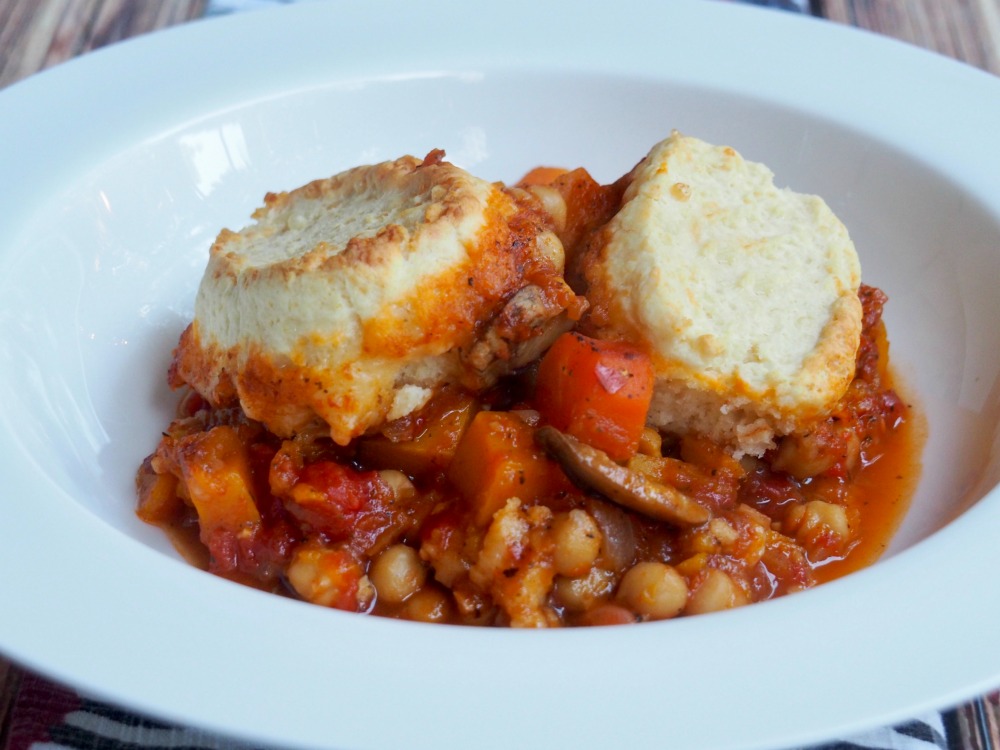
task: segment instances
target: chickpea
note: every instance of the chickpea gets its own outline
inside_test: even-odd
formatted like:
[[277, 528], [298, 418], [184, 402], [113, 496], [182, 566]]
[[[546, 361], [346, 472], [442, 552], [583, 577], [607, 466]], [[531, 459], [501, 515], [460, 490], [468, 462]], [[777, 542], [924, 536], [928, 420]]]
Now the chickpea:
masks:
[[553, 592], [556, 602], [570, 611], [581, 612], [591, 609], [601, 600], [610, 596], [614, 588], [615, 578], [614, 572], [595, 566], [584, 576], [573, 578], [557, 576], [554, 583]]
[[798, 479], [805, 479], [820, 475], [840, 461], [850, 476], [856, 473], [860, 460], [860, 440], [855, 431], [845, 428], [840, 430], [823, 429], [802, 434], [792, 434], [782, 439], [772, 465], [776, 469], [787, 472]]
[[305, 600], [318, 605], [353, 611], [364, 611], [371, 605], [374, 592], [359, 560], [344, 546], [328, 548], [317, 544], [307, 544], [297, 549], [286, 571], [287, 580], [294, 590]]
[[814, 433], [788, 435], [781, 440], [775, 457], [772, 463], [774, 469], [786, 472], [799, 479], [806, 479], [820, 474], [833, 466], [837, 459], [836, 453], [830, 450], [821, 440], [822, 435], [818, 436]]
[[655, 620], [672, 618], [682, 611], [687, 601], [688, 589], [686, 581], [672, 566], [657, 562], [640, 562], [631, 568], [623, 577], [617, 593], [618, 601], [639, 615]]
[[722, 518], [714, 518], [706, 525], [698, 527], [685, 535], [684, 551], [688, 554], [706, 553], [706, 554], [726, 551], [739, 541], [739, 532], [728, 522]]
[[685, 612], [689, 614], [701, 614], [728, 609], [748, 604], [748, 597], [739, 585], [727, 574], [720, 570], [710, 568], [706, 570], [700, 581], [691, 593]]
[[787, 533], [794, 536], [803, 546], [814, 560], [820, 560], [842, 551], [850, 537], [850, 528], [846, 510], [842, 506], [819, 500], [813, 500], [802, 505], [793, 507], [786, 515], [783, 526]]
[[399, 500], [412, 498], [416, 493], [416, 489], [414, 485], [411, 481], [405, 474], [397, 470], [388, 469], [379, 471], [379, 476], [391, 489], [395, 498]]
[[446, 593], [435, 587], [425, 587], [412, 594], [403, 605], [402, 616], [410, 620], [437, 623], [450, 621], [453, 617], [454, 609], [450, 598]]
[[803, 525], [809, 526], [821, 524], [827, 527], [842, 539], [846, 540], [850, 533], [846, 510], [843, 507], [822, 501], [811, 501], [806, 504]]
[[418, 554], [414, 549], [404, 544], [397, 544], [387, 548], [374, 560], [369, 571], [369, 577], [377, 592], [380, 599], [386, 603], [395, 604], [401, 603], [421, 588], [426, 581], [427, 571]]
[[553, 562], [557, 573], [569, 577], [582, 576], [592, 567], [600, 552], [602, 537], [600, 529], [595, 521], [585, 510], [574, 509], [566, 513], [559, 513], [553, 521], [552, 530], [555, 546]]

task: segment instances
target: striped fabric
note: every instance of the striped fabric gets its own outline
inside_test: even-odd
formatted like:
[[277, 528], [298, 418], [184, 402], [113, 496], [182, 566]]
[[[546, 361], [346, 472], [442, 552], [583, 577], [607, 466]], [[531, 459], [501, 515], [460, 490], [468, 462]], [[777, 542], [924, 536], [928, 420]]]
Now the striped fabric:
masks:
[[174, 726], [146, 718], [105, 703], [85, 698], [70, 690], [53, 684], [33, 675], [25, 675], [13, 708], [5, 750], [136, 750], [145, 749], [168, 750], [253, 750], [253, 746], [237, 742], [195, 729]]
[[[25, 675], [13, 708], [5, 750], [257, 750], [257, 746], [231, 740], [197, 729], [175, 726], [143, 717], [108, 704], [83, 697], [70, 690], [53, 684], [33, 675]], [[809, 750], [958, 750], [957, 738], [950, 743], [942, 715], [933, 712], [896, 727], [873, 730], [859, 735], [830, 742]]]

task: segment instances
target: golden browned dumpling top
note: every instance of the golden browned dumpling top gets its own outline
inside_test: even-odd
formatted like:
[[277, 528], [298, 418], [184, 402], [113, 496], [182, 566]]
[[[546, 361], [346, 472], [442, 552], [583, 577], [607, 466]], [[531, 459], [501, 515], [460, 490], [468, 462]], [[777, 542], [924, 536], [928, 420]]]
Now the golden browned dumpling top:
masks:
[[736, 151], [676, 133], [654, 147], [633, 171], [619, 211], [601, 233], [583, 263], [587, 296], [594, 308], [591, 323], [599, 336], [640, 342], [653, 354], [658, 381], [649, 421], [661, 428], [678, 433], [699, 432], [730, 445], [736, 454], [762, 454], [774, 439], [827, 412], [844, 393], [852, 378], [861, 329], [859, 259], [846, 229], [821, 198], [775, 187], [770, 169], [742, 158]]
[[322, 420], [341, 445], [387, 421], [402, 417], [423, 406], [441, 385], [452, 382], [479, 389], [531, 358], [580, 314], [585, 304], [562, 281], [563, 250], [546, 217], [526, 195], [480, 179], [443, 160], [443, 152], [434, 151], [424, 161], [413, 157], [355, 168], [286, 193], [269, 194], [254, 215], [255, 223], [238, 232], [223, 230], [213, 246], [196, 301], [194, 321], [182, 335], [171, 370], [172, 385], [188, 384], [216, 405], [237, 403], [278, 435], [289, 436]]

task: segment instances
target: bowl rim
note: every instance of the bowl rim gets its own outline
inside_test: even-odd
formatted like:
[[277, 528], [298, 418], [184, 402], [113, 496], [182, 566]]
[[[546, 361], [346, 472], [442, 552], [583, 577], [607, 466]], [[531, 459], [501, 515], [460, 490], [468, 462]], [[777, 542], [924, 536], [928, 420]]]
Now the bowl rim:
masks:
[[[607, 724], [621, 722], [635, 738], [651, 738], [672, 720], [674, 747], [748, 748], [809, 743], [952, 704], [1000, 685], [1000, 658], [989, 659], [990, 625], [1000, 613], [993, 570], [1000, 570], [1000, 545], [991, 545], [990, 529], [1000, 528], [1000, 493], [995, 489], [950, 525], [894, 558], [814, 591], [734, 612], [632, 628], [609, 649], [607, 629], [535, 633], [428, 626], [353, 616], [279, 599], [206, 576], [125, 537], [82, 509], [29, 458], [1, 414], [0, 453], [17, 489], [34, 497], [33, 513], [0, 503], [0, 566], [19, 571], [35, 555], [34, 542], [79, 552], [72, 566], [50, 566], [32, 580], [12, 575], [0, 587], [8, 606], [0, 615], [0, 650], [19, 663], [95, 695], [146, 713], [244, 738], [304, 747], [457, 744], [472, 725], [494, 718], [486, 745], [506, 746], [530, 725], [538, 741], [596, 746], [619, 737]], [[199, 21], [105, 48], [0, 91], [0, 104], [20, 116], [0, 119], [0, 181], [19, 181], [0, 211], [0, 226], [26, 227], [42, 201], [125, 148], [185, 127], [207, 113], [279, 99], [288, 93], [348, 82], [357, 85], [410, 71], [420, 75], [543, 71], [669, 80], [725, 93], [744, 93], [864, 132], [955, 178], [967, 192], [1000, 218], [1000, 157], [976, 148], [1000, 121], [1000, 80], [950, 59], [834, 23], [741, 6], [686, 0], [656, 6], [633, 0], [607, 7], [561, 1], [541, 7], [523, 0], [499, 8], [460, 7], [441, 0], [406, 9], [383, 0], [360, 7], [337, 3], [308, 3]], [[650, 663], [670, 669], [664, 643], [696, 650], [705, 674], [753, 675], [764, 686], [784, 685], [784, 720], [759, 715], [763, 701], [754, 686], [730, 684], [712, 695], [714, 710], [705, 707], [706, 694], [651, 674]], [[262, 643], [313, 643], [319, 633], [326, 650], [296, 664], [299, 682], [280, 709], [259, 702], [262, 675], [288, 675], [287, 652], [261, 650]], [[760, 654], [810, 654], [818, 633], [827, 639], [822, 674], [793, 662], [763, 667]], [[400, 29], [435, 29], [449, 44], [416, 33], [397, 49], [373, 47], [391, 14]], [[196, 654], [217, 666], [186, 682], [175, 648], [150, 648], [171, 643], [199, 644]], [[149, 601], [151, 580], [160, 600], [179, 603], [174, 611], [146, 607], [108, 616], [115, 603]], [[364, 675], [364, 700], [349, 702], [345, 686], [330, 685], [332, 675]], [[589, 708], [595, 675], [612, 690], [597, 692], [617, 722], [600, 721]], [[961, 570], [966, 586], [947, 586], [959, 573], [953, 550], [975, 548], [978, 570]], [[298, 44], [278, 60], [264, 60], [258, 50], [290, 37]], [[579, 39], [615, 41], [610, 59], [591, 54]], [[884, 111], [911, 112], [918, 92], [925, 106], [904, 128]], [[514, 23], [521, 53], [512, 61], [507, 37], [490, 32]], [[476, 693], [470, 663], [489, 669], [490, 690]], [[663, 28], [684, 28], [668, 50], [656, 43]], [[0, 246], [0, 268], [25, 240], [15, 231], [13, 244]], [[37, 144], [44, 144], [56, 168], [36, 169]], [[574, 41], [559, 33], [571, 13], [582, 26]], [[915, 579], [938, 594], [933, 601], [911, 597]], [[329, 56], [330, 28], [352, 29], [337, 39], [338, 56]], [[390, 699], [396, 720], [389, 721], [372, 696]], [[697, 47], [698, 38], [724, 43], [712, 56]], [[710, 719], [723, 704], [732, 727]], [[553, 720], [553, 692], [567, 716]], [[948, 644], [914, 654], [917, 642]], [[247, 610], [257, 613], [252, 633], [245, 632]], [[351, 707], [331, 713], [330, 695]], [[95, 579], [113, 584], [114, 591], [95, 591]], [[922, 673], [903, 682], [916, 658]], [[338, 736], [329, 734], [330, 714], [337, 718]], [[755, 34], [774, 40], [762, 48]], [[733, 643], [736, 630], [750, 643]], [[838, 629], [825, 620], [837, 612]], [[51, 117], [57, 102], [65, 117]]]

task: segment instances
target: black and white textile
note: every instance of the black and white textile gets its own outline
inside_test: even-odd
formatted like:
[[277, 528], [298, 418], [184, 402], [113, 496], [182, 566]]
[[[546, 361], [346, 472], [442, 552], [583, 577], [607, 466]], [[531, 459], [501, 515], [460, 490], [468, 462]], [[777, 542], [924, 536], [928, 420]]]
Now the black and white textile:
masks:
[[[33, 675], [25, 674], [13, 707], [5, 750], [267, 750], [261, 747], [217, 736], [201, 730], [173, 725], [145, 718], [105, 703], [89, 699]], [[879, 729], [837, 740], [807, 750], [958, 750], [958, 738], [950, 740], [944, 717], [940, 713], [933, 712], [895, 727]]]

